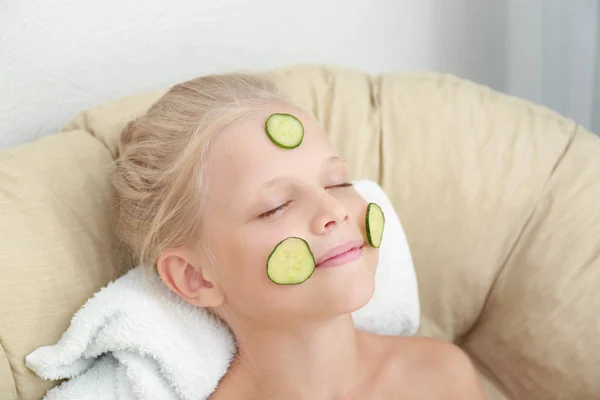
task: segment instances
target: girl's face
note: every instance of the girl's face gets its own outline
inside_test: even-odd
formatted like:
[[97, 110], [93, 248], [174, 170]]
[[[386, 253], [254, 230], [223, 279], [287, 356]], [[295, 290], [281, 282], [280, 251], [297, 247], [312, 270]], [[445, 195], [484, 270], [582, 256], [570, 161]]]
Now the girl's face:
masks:
[[[226, 318], [241, 318], [266, 324], [279, 325], [337, 316], [357, 310], [369, 301], [374, 291], [374, 277], [379, 252], [367, 244], [365, 229], [366, 202], [350, 184], [347, 167], [328, 139], [322, 128], [302, 110], [286, 104], [272, 104], [253, 115], [229, 127], [216, 142], [206, 163], [208, 184], [205, 214], [206, 239], [216, 263], [211, 269], [217, 285], [224, 294], [223, 311]], [[317, 261], [317, 268], [308, 280], [298, 285], [276, 285], [266, 275], [266, 266], [269, 255], [280, 241], [291, 236], [303, 238], [309, 245]], [[288, 113], [297, 117], [304, 125], [305, 133], [302, 144], [294, 149], [281, 149], [271, 142], [265, 132], [265, 120], [273, 113]], [[348, 244], [360, 248], [358, 258], [337, 266], [318, 263], [331, 249]]]

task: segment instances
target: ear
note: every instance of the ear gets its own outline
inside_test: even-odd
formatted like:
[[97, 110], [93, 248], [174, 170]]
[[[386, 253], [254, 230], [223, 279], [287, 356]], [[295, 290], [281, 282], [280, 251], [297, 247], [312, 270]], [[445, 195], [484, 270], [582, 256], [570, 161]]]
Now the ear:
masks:
[[174, 250], [172, 251], [167, 251], [160, 255], [157, 261], [157, 268], [159, 276], [165, 285], [184, 300], [194, 305], [201, 307], [218, 307], [224, 302], [224, 295], [221, 289], [214, 280], [209, 277], [207, 271], [200, 266], [198, 261], [193, 255], [181, 250]]

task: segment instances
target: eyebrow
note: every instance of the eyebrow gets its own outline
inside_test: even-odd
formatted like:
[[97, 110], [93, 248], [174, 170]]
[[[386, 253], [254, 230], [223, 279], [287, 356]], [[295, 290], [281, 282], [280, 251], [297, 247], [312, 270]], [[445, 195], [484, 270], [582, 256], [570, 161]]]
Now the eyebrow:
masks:
[[[254, 196], [259, 195], [261, 191], [272, 187], [277, 185], [280, 181], [284, 181], [287, 179], [284, 177], [277, 177], [266, 182], [262, 185], [254, 192]], [[343, 164], [345, 163], [344, 159], [339, 156], [335, 155], [330, 157], [323, 161], [322, 165], [323, 167], [329, 164], [335, 164], [339, 163]]]
[[286, 179], [283, 177], [277, 177], [266, 182], [258, 188], [256, 192], [254, 193], [258, 195], [262, 190], [270, 188], [274, 186], [281, 181], [283, 181]]
[[331, 164], [340, 163], [344, 164], [345, 163], [344, 159], [339, 156], [335, 155], [336, 156], [329, 157], [328, 159], [324, 160], [323, 165], [324, 166], [327, 164]]

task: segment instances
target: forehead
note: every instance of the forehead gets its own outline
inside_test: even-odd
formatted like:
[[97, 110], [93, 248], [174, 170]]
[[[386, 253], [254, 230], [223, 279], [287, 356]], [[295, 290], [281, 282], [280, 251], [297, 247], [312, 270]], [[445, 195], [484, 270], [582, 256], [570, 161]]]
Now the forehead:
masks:
[[[316, 163], [320, 164], [325, 159], [337, 154], [324, 131], [307, 113], [300, 109], [287, 104], [276, 103], [265, 106], [255, 113], [230, 126], [224, 131], [215, 144], [208, 159], [209, 170], [208, 172], [211, 184], [214, 178], [220, 182], [227, 181], [238, 186], [253, 186], [277, 176], [307, 172], [307, 168]], [[296, 117], [302, 122], [305, 131], [303, 140], [300, 146], [294, 149], [283, 149], [275, 145], [269, 138], [265, 131], [265, 122], [272, 113], [288, 113]]]

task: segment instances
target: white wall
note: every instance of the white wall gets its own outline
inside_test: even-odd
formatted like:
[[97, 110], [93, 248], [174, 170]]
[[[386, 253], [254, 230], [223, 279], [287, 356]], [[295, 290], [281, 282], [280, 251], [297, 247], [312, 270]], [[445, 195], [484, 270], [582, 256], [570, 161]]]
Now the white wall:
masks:
[[56, 131], [81, 109], [108, 99], [166, 85], [205, 73], [235, 69], [264, 69], [297, 62], [329, 63], [356, 67], [372, 72], [410, 68], [427, 68], [433, 61], [431, 2], [384, 0], [346, 0], [343, 4], [338, 0], [187, 0], [183, 1], [149, 0], [0, 0], [0, 148]]
[[572, 118], [579, 123], [600, 133], [600, 125], [595, 123], [594, 118], [600, 111], [600, 95], [598, 95], [598, 105], [594, 105], [594, 85], [600, 88], [600, 9], [599, 0], [509, 0], [509, 18], [507, 36], [510, 51], [507, 57], [508, 67], [506, 91], [510, 93], [544, 104]]
[[[436, 70], [453, 73], [551, 106], [585, 124], [590, 121], [593, 107], [591, 77], [594, 69], [578, 62], [597, 57], [600, 32], [595, 29], [600, 11], [595, 0], [493, 0], [277, 0], [46, 0], [0, 0], [0, 148], [11, 146], [58, 130], [80, 110], [106, 100], [167, 85], [206, 73], [238, 69], [265, 69], [298, 62], [312, 62], [356, 67], [372, 73], [393, 70]], [[553, 69], [548, 69], [548, 61], [564, 61]], [[560, 47], [551, 47], [557, 39], [564, 39]], [[568, 79], [561, 75], [563, 69], [571, 72]], [[553, 18], [563, 25], [548, 24]]]

